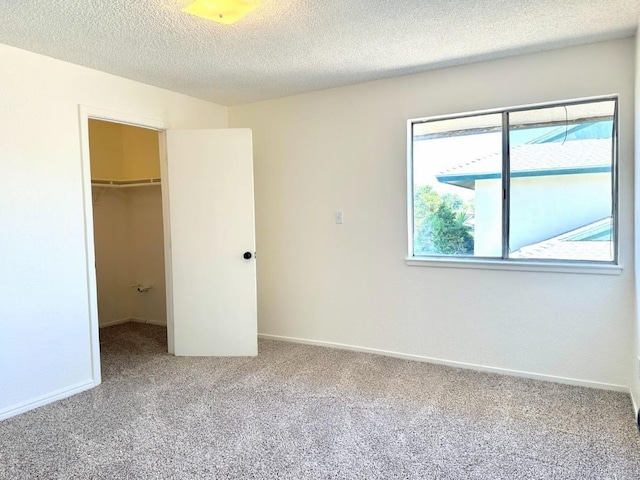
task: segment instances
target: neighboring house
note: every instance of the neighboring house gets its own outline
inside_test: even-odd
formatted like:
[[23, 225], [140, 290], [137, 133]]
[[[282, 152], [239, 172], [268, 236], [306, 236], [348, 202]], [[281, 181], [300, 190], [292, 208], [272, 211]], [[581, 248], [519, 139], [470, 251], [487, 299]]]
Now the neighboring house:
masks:
[[[579, 125], [555, 135], [545, 135], [531, 142], [512, 147], [510, 158], [511, 181], [510, 186], [510, 249], [512, 258], [545, 258], [611, 260], [611, 230], [612, 200], [611, 196], [612, 148], [611, 138], [583, 138], [592, 135], [603, 135], [603, 125], [611, 122], [602, 121]], [[474, 256], [501, 256], [502, 204], [501, 154], [496, 153], [454, 167], [435, 175], [439, 182], [474, 190], [475, 236]], [[563, 244], [563, 249], [557, 245], [551, 250], [546, 247], [538, 249], [533, 247], [555, 238], [554, 243], [565, 241], [580, 229], [601, 221], [609, 226], [604, 233], [599, 222], [599, 243], [597, 258], [579, 256], [578, 251], [583, 251], [582, 244], [591, 237], [583, 237], [579, 248], [575, 245], [578, 241]], [[532, 255], [537, 250], [542, 256]]]
[[553, 259], [582, 260], [586, 258], [596, 261], [610, 261], [613, 256], [612, 240], [611, 235], [612, 229], [611, 218], [606, 218], [599, 221], [547, 240], [526, 246], [515, 252], [511, 253], [511, 258], [526, 259]]

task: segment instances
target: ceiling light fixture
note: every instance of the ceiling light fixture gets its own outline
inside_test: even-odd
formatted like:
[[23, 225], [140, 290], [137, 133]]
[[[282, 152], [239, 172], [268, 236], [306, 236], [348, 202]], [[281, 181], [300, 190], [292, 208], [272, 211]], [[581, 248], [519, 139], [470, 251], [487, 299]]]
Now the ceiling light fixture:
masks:
[[203, 18], [225, 24], [232, 24], [239, 20], [256, 8], [258, 5], [258, 0], [196, 0], [182, 10], [185, 12]]

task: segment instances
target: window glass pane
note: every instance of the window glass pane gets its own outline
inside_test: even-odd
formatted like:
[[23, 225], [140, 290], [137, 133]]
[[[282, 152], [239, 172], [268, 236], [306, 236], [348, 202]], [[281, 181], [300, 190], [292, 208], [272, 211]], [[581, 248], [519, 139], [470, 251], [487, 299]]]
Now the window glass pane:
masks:
[[509, 257], [515, 259], [614, 261], [612, 185], [615, 101], [603, 101], [578, 105], [558, 106], [511, 113], [509, 117], [510, 163], [510, 200]]
[[479, 257], [502, 257], [502, 163], [501, 114], [488, 114], [454, 119], [430, 121], [413, 124], [413, 231], [414, 255], [474, 256]]

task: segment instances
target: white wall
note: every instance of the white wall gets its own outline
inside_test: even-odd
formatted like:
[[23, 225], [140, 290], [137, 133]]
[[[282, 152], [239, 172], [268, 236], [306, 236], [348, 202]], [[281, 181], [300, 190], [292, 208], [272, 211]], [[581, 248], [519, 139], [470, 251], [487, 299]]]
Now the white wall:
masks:
[[2, 130], [0, 137], [0, 351], [0, 419], [89, 386], [92, 382], [86, 260], [83, 211], [78, 104], [161, 120], [176, 128], [226, 127], [227, 123], [227, 108], [10, 47], [0, 45], [0, 123]]
[[[633, 309], [633, 111], [634, 43], [632, 38], [475, 64], [229, 108], [231, 126], [254, 129], [259, 327], [263, 334], [342, 344], [569, 379], [604, 386], [627, 386], [631, 372]], [[410, 118], [613, 93], [620, 93], [621, 185], [621, 260], [625, 268], [620, 276], [411, 267], [404, 264], [407, 251], [406, 202], [406, 121]], [[344, 210], [344, 225], [334, 224], [334, 210]]]
[[510, 195], [510, 249], [516, 250], [528, 245], [539, 242], [576, 229], [607, 217], [611, 216], [611, 173], [592, 173], [590, 174], [516, 178], [511, 180]]
[[161, 189], [157, 186], [125, 189], [129, 192], [130, 201], [128, 214], [129, 222], [130, 279], [129, 285], [135, 284], [152, 285], [152, 289], [147, 292], [140, 293], [135, 289], [130, 289], [133, 296], [132, 303], [131, 317], [141, 321], [149, 321], [156, 324], [167, 324], [166, 301], [163, 219]]
[[502, 178], [477, 181], [475, 182], [474, 213], [475, 217], [474, 240], [474, 255], [478, 256], [493, 257], [502, 257]]
[[96, 274], [98, 301], [98, 314], [100, 325], [108, 325], [122, 321], [131, 317], [133, 297], [130, 286], [130, 262], [129, 199], [127, 190], [101, 187], [93, 187], [93, 216]]
[[[163, 325], [167, 324], [162, 201], [160, 186], [119, 188], [93, 187], [97, 193], [94, 197], [93, 215], [98, 297], [98, 312], [100, 326], [106, 326], [132, 319]], [[152, 290], [140, 292], [130, 286], [135, 284], [152, 285]]]
[[[559, 235], [608, 217], [611, 212], [611, 176], [608, 172], [576, 175], [556, 175], [536, 177], [511, 178], [510, 226], [509, 245], [512, 251]], [[475, 181], [475, 245], [474, 252], [476, 256], [501, 256], [502, 194], [501, 178]]]

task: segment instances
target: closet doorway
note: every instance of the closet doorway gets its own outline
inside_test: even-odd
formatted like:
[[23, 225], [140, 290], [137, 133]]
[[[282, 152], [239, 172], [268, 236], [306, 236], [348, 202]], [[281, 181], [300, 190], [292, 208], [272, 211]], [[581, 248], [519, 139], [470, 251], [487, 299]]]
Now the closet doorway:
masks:
[[[95, 386], [101, 382], [101, 364], [99, 326], [129, 320], [161, 323], [166, 317], [167, 352], [177, 356], [257, 356], [257, 308], [252, 136], [250, 129], [171, 129], [165, 121], [80, 105], [79, 112], [84, 205], [88, 311], [92, 375]], [[93, 219], [97, 207], [106, 205], [105, 194], [114, 194], [116, 203], [127, 206], [128, 189], [142, 189], [145, 198], [156, 196], [155, 213], [156, 236], [136, 232], [153, 217], [129, 211], [130, 222], [118, 233], [113, 223], [107, 230], [112, 240], [129, 248], [129, 264], [117, 263], [107, 257], [107, 261], [120, 266], [110, 278], [121, 279], [115, 289], [131, 297], [128, 309], [98, 315], [98, 296], [98, 275], [102, 276], [101, 247], [95, 245], [99, 220]], [[128, 177], [115, 181], [110, 178], [99, 178], [98, 166], [92, 168], [93, 158], [98, 154], [91, 151], [89, 125], [95, 120], [117, 125], [113, 128], [136, 127], [151, 134], [158, 145], [161, 181], [159, 185], [153, 172], [144, 177]], [[128, 172], [129, 164], [123, 160], [128, 148], [122, 147], [123, 165], [115, 171]], [[141, 262], [145, 255], [156, 250], [155, 260]], [[125, 247], [111, 251], [115, 258], [122, 258]]]
[[151, 324], [164, 327], [166, 336], [167, 312], [165, 270], [165, 255], [159, 131], [141, 127], [95, 119], [88, 119], [88, 126], [97, 294], [98, 319], [100, 328], [132, 322]]

